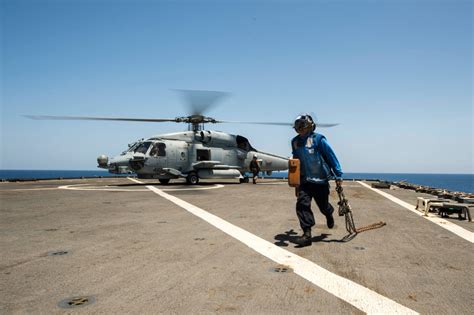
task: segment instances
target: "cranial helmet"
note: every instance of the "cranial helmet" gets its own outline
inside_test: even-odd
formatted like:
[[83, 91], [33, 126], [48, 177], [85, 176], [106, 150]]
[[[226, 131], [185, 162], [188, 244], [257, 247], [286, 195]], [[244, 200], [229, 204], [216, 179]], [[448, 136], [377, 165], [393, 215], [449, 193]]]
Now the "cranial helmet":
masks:
[[304, 114], [297, 117], [294, 122], [293, 128], [297, 131], [303, 129], [305, 129], [311, 127], [313, 131], [315, 130], [316, 126], [316, 125], [312, 117], [308, 114]]

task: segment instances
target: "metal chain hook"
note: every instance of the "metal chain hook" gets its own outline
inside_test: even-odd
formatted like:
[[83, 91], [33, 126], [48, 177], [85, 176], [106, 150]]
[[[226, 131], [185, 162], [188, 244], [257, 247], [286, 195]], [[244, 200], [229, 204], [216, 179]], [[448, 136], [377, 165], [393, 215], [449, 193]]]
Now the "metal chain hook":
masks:
[[340, 185], [335, 187], [338, 194], [339, 200], [338, 204], [339, 206], [338, 210], [339, 216], [345, 216], [345, 221], [346, 229], [350, 235], [355, 234], [369, 230], [379, 228], [387, 224], [382, 221], [360, 228], [356, 228], [355, 225], [352, 213], [352, 209], [347, 199], [344, 194], [342, 186]]
[[355, 225], [352, 213], [352, 209], [348, 201], [345, 197], [342, 186], [337, 184], [336, 189], [339, 199], [338, 206], [339, 204], [338, 212], [339, 216], [345, 216], [345, 220], [346, 230], [347, 230], [349, 234], [357, 234], [358, 232], [355, 226]]

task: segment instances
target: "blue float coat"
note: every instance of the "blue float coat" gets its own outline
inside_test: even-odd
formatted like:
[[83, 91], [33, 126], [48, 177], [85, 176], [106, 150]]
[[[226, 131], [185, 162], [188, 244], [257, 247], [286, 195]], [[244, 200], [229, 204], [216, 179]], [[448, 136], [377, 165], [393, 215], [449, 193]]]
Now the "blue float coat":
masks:
[[298, 158], [300, 160], [301, 170], [301, 176], [303, 180], [316, 183], [326, 183], [332, 176], [336, 179], [341, 179], [343, 174], [341, 166], [333, 150], [323, 135], [313, 132], [307, 134], [302, 136], [299, 135], [293, 138], [291, 142], [293, 151], [292, 152], [294, 158]]

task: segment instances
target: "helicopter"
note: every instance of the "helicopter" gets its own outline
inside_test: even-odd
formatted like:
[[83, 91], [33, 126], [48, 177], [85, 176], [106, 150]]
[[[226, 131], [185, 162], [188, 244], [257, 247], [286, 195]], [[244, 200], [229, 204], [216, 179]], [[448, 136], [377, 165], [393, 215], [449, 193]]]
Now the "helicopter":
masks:
[[[113, 174], [136, 174], [139, 179], [157, 179], [163, 185], [169, 184], [170, 180], [184, 178], [189, 185], [197, 185], [200, 179], [215, 179], [230, 178], [239, 179], [240, 183], [248, 182], [249, 178], [246, 174], [249, 170], [250, 161], [256, 156], [261, 170], [269, 176], [275, 171], [284, 171], [288, 169], [288, 158], [255, 149], [246, 137], [213, 130], [205, 130], [205, 124], [228, 123], [260, 124], [269, 125], [292, 126], [292, 123], [280, 122], [249, 122], [223, 121], [210, 117], [204, 116], [203, 113], [229, 93], [214, 91], [188, 90], [178, 90], [187, 100], [191, 109], [191, 115], [173, 118], [123, 118], [101, 117], [69, 116], [24, 115], [29, 118], [39, 120], [86, 120], [152, 122], [165, 122], [188, 123], [188, 131], [163, 134], [141, 139], [129, 144], [127, 149], [119, 155], [109, 159], [107, 155], [101, 155], [97, 158], [98, 168], [106, 169]], [[330, 127], [338, 124], [318, 124], [319, 127]]]

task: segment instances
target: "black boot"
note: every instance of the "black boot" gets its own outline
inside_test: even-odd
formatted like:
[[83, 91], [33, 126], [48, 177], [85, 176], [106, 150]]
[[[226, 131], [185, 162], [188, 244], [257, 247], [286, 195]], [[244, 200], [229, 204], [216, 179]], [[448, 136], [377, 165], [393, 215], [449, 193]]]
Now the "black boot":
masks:
[[296, 237], [295, 242], [297, 244], [302, 247], [309, 246], [312, 244], [312, 240], [311, 229], [305, 229], [303, 235], [301, 236]]
[[334, 219], [332, 214], [331, 214], [327, 216], [326, 217], [327, 223], [327, 227], [331, 229], [334, 227]]

